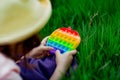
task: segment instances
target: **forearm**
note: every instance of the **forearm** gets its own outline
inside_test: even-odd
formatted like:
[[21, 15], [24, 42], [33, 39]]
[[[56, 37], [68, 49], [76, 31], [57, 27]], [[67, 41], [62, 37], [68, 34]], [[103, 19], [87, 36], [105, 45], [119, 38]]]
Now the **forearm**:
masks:
[[33, 57], [32, 53], [31, 55], [32, 51], [32, 50], [28, 53], [27, 53], [24, 55], [18, 60], [15, 62], [18, 63], [22, 61], [20, 60], [24, 60], [26, 58], [27, 59]]
[[57, 67], [56, 68], [51, 78], [49, 79], [52, 80], [60, 80], [63, 74], [64, 75], [66, 71], [67, 70], [62, 69], [64, 68]]

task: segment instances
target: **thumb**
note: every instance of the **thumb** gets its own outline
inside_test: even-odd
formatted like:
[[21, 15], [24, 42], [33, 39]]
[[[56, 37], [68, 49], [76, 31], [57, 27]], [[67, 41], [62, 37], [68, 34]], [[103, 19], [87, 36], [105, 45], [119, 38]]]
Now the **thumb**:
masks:
[[55, 49], [53, 47], [47, 46], [41, 46], [40, 48], [43, 50], [47, 50], [47, 51]]
[[77, 52], [77, 50], [71, 50], [73, 51], [65, 52], [71, 55], [75, 55]]
[[46, 37], [42, 40], [40, 45], [45, 46], [47, 41], [49, 37], [48, 35], [47, 37]]
[[58, 56], [61, 54], [59, 50], [56, 50], [55, 55]]

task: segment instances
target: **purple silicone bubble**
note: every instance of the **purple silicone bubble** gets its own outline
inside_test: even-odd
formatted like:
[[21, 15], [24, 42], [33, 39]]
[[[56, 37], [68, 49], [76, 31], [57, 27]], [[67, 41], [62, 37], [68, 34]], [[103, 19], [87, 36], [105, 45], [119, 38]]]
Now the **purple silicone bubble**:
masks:
[[54, 50], [50, 50], [50, 54], [55, 54], [56, 50], [55, 48]]
[[52, 50], [50, 50], [50, 54], [55, 54], [56, 50], [60, 50], [60, 53], [64, 54], [62, 53], [66, 52], [60, 49], [55, 48]]

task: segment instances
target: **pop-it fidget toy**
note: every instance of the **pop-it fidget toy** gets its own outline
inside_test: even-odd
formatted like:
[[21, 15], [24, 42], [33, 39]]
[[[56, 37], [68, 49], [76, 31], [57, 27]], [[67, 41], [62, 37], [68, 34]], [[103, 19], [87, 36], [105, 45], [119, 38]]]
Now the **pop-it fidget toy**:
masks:
[[50, 46], [54, 48], [54, 50], [51, 50], [50, 53], [53, 54], [57, 51], [55, 50], [60, 50], [60, 51], [62, 54], [68, 51], [73, 50], [77, 48], [81, 40], [81, 39], [78, 32], [74, 30], [73, 31], [70, 27], [68, 28], [63, 27], [61, 28], [60, 28], [56, 30], [52, 33], [48, 39], [47, 43], [45, 44], [48, 46]]

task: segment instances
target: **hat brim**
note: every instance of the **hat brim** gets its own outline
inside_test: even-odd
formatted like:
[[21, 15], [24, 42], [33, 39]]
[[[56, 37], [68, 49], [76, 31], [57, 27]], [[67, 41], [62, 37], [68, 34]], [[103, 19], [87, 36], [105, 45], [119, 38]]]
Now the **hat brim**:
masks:
[[52, 12], [51, 8], [51, 4], [49, 0], [38, 0], [41, 1], [42, 5], [41, 5], [43, 9], [42, 10], [42, 16], [40, 13], [41, 17], [35, 21], [31, 21], [28, 25], [23, 26], [16, 28], [18, 27], [11, 29], [9, 29], [9, 28], [4, 31], [3, 29], [3, 32], [1, 28], [0, 33], [0, 45], [3, 45], [14, 44], [18, 42], [22, 41], [30, 37], [40, 31], [45, 25], [49, 19], [51, 14], [51, 10]]

